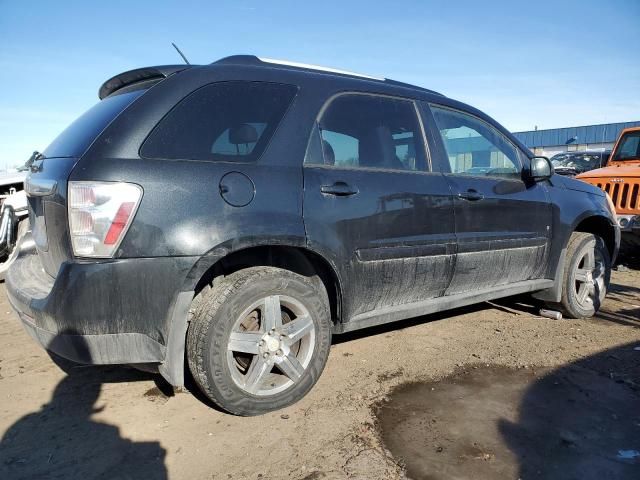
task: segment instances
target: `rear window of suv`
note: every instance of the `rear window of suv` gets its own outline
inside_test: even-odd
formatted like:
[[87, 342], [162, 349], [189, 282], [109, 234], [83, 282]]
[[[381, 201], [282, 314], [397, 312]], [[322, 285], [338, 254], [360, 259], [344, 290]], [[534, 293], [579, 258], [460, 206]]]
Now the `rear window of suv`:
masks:
[[264, 82], [230, 81], [210, 84], [199, 89], [192, 93], [175, 106], [158, 124], [142, 146], [141, 156], [146, 158], [165, 159], [179, 159], [213, 161], [249, 162], [257, 160], [263, 152], [285, 114], [297, 91], [297, 86]]
[[148, 89], [140, 89], [126, 93], [113, 94], [99, 102], [87, 111], [70, 125], [44, 150], [43, 155], [47, 157], [78, 157], [82, 155], [96, 138], [109, 124], [113, 120], [135, 100], [143, 94]]

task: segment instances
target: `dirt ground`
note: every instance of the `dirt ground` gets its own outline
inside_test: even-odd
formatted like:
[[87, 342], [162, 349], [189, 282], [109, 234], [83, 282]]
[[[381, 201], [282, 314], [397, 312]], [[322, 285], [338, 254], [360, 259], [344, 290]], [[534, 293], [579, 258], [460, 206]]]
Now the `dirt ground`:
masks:
[[589, 478], [595, 472], [610, 473], [599, 478], [640, 478], [640, 390], [640, 270], [613, 273], [611, 291], [598, 318], [584, 321], [537, 318], [535, 309], [515, 298], [434, 315], [343, 336], [336, 336], [328, 364], [318, 384], [303, 401], [284, 410], [253, 418], [234, 417], [213, 409], [188, 392], [173, 394], [157, 376], [126, 368], [77, 366], [67, 375], [27, 336], [10, 310], [2, 285], [0, 296], [0, 479], [54, 478], [295, 479], [347, 479], [448, 478]]

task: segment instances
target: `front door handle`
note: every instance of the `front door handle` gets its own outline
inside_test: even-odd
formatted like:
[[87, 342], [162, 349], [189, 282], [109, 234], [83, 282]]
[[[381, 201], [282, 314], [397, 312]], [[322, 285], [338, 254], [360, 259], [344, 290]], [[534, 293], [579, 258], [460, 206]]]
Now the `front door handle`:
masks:
[[358, 188], [354, 185], [350, 185], [345, 182], [339, 181], [331, 185], [322, 185], [319, 190], [324, 194], [332, 195], [337, 196], [349, 196], [358, 194], [359, 192]]
[[459, 193], [458, 196], [459, 198], [464, 199], [470, 201], [476, 201], [481, 200], [485, 197], [484, 196], [483, 194], [474, 189], [470, 189], [465, 192]]

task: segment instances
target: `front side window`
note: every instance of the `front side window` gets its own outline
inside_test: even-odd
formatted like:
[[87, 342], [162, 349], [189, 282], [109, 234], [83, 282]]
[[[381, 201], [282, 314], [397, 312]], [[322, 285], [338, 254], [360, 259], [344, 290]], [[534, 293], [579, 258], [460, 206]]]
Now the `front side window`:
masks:
[[322, 146], [322, 160], [325, 165], [348, 168], [386, 169], [408, 171], [426, 170], [426, 160], [420, 127], [414, 103], [408, 100], [379, 96], [359, 94], [345, 94], [334, 98], [324, 111], [319, 121], [319, 129]]
[[616, 161], [622, 161], [634, 159], [640, 159], [640, 131], [634, 131], [625, 134], [620, 141], [613, 160]]
[[297, 86], [260, 82], [231, 81], [211, 84], [197, 90], [185, 98], [160, 121], [143, 145], [141, 155], [147, 158], [250, 162], [259, 159], [296, 94]]
[[516, 150], [512, 144], [500, 133], [494, 128], [474, 116], [446, 108], [432, 106], [431, 108], [445, 147], [452, 173], [457, 174], [479, 176], [491, 176], [521, 178], [521, 169]]

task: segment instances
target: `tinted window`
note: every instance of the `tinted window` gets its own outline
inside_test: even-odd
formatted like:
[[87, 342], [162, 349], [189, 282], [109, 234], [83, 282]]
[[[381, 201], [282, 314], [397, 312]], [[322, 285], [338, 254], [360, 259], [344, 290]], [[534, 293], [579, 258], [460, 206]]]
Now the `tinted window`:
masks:
[[263, 152], [296, 93], [296, 86], [261, 82], [239, 82], [221, 82], [208, 85], [197, 90], [184, 99], [163, 118], [144, 143], [141, 153], [144, 157], [152, 158], [224, 161], [255, 161]]
[[337, 97], [326, 108], [319, 123], [324, 164], [342, 167], [353, 167], [407, 170], [425, 170], [425, 156], [420, 129], [414, 105], [412, 101], [369, 95], [349, 94]]
[[82, 155], [95, 139], [106, 127], [111, 121], [136, 99], [142, 95], [146, 90], [137, 90], [131, 92], [113, 95], [106, 98], [95, 105], [76, 120], [59, 135], [46, 149], [43, 153], [45, 157], [78, 157]]
[[624, 135], [620, 142], [615, 155], [614, 160], [619, 160], [636, 159], [640, 158], [640, 131], [634, 131], [636, 132], [631, 132]]
[[432, 106], [432, 110], [447, 153], [452, 173], [479, 176], [520, 177], [521, 169], [516, 150], [510, 142], [494, 128], [473, 116], [449, 109]]

